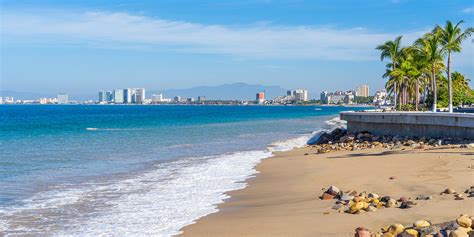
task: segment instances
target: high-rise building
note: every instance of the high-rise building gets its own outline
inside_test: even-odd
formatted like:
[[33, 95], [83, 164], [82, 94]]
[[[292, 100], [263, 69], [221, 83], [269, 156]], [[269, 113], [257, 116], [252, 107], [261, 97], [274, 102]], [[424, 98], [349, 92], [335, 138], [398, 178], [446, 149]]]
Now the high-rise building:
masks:
[[265, 93], [263, 92], [258, 92], [256, 95], [256, 100], [258, 104], [260, 104], [264, 103], [265, 99]]
[[132, 95], [132, 103], [139, 104], [143, 104], [145, 101], [145, 89], [143, 88], [135, 88]]
[[58, 93], [57, 98], [58, 104], [65, 104], [69, 103], [68, 96], [68, 94], [66, 93]]
[[119, 89], [115, 89], [114, 91], [113, 89], [113, 102], [116, 104], [120, 104], [124, 103], [124, 90]]
[[322, 104], [328, 104], [328, 93], [329, 95], [328, 91], [322, 91], [320, 95], [320, 100]]
[[106, 102], [108, 103], [112, 103], [113, 101], [113, 92], [111, 91], [107, 91], [106, 94]]
[[101, 103], [107, 103], [107, 96], [106, 91], [99, 91], [98, 94], [98, 102]]
[[133, 90], [131, 88], [127, 88], [123, 90], [123, 103], [132, 103], [132, 98]]
[[301, 90], [294, 90], [293, 92], [293, 96], [295, 101], [308, 101], [308, 94], [307, 90], [299, 89]]
[[206, 97], [204, 96], [198, 96], [198, 101], [200, 102], [202, 102], [206, 101]]
[[179, 96], [175, 96], [174, 99], [175, 102], [180, 102], [181, 101], [181, 97]]
[[368, 97], [369, 95], [369, 86], [367, 85], [362, 85], [358, 87], [357, 86], [356, 92], [356, 96], [363, 97]]

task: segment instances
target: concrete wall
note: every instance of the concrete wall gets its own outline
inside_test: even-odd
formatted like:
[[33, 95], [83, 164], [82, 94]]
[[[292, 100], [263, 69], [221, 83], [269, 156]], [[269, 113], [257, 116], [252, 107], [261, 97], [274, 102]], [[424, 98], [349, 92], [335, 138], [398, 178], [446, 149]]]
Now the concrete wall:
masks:
[[347, 121], [347, 128], [350, 133], [355, 133], [363, 131], [367, 131], [377, 135], [395, 135], [424, 137], [452, 137], [469, 138], [474, 139], [474, 114], [450, 113], [436, 113], [426, 112], [422, 113], [406, 112], [341, 112], [340, 118]]

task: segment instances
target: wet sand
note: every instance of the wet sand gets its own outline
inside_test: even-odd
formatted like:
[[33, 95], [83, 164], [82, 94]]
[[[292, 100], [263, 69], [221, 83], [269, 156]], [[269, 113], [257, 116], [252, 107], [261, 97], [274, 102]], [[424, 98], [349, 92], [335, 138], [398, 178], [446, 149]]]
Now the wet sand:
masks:
[[[316, 154], [308, 147], [278, 154], [258, 164], [256, 168], [260, 173], [254, 178], [248, 179], [248, 188], [230, 192], [231, 198], [219, 206], [219, 212], [211, 214], [184, 228], [182, 236], [353, 236], [355, 227], [362, 226], [377, 231], [383, 226], [395, 223], [410, 225], [418, 219], [425, 219], [435, 223], [453, 220], [461, 214], [474, 215], [474, 197], [455, 201], [453, 195], [439, 195], [447, 186], [461, 192], [474, 184], [474, 149], [445, 148], [426, 150], [392, 150], [379, 148], [357, 151], [346, 151]], [[321, 189], [333, 185], [343, 190], [352, 190], [373, 192], [382, 195], [388, 195], [397, 199], [402, 196], [414, 198], [419, 195], [433, 195], [433, 200], [415, 201], [419, 204], [410, 209], [386, 208], [371, 212], [354, 215], [345, 213], [338, 213], [330, 208], [335, 204], [333, 200], [320, 200]], [[395, 175], [395, 179], [388, 178]]]

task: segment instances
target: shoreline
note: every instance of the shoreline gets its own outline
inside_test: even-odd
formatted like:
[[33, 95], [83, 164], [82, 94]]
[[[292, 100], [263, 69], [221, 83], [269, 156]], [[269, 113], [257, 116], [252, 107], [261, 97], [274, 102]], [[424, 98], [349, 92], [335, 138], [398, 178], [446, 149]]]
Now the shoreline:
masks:
[[[420, 219], [426, 219], [436, 224], [454, 219], [461, 214], [474, 215], [474, 197], [463, 200], [455, 200], [451, 197], [438, 195], [446, 186], [460, 191], [471, 186], [474, 173], [472, 168], [473, 162], [470, 156], [474, 154], [474, 148], [456, 148], [445, 146], [420, 151], [413, 148], [397, 149], [376, 148], [354, 151], [337, 151], [329, 153], [315, 154], [312, 145], [283, 152], [277, 152], [271, 157], [263, 160], [256, 165], [257, 175], [246, 179], [246, 188], [224, 193], [231, 197], [216, 206], [219, 211], [197, 219], [195, 223], [182, 228], [180, 236], [349, 236], [353, 236], [355, 227], [363, 226], [376, 231], [382, 227], [397, 222], [408, 224]], [[322, 189], [334, 184], [342, 189], [366, 190], [398, 197], [404, 196], [431, 195], [434, 200], [418, 201], [418, 205], [410, 209], [385, 209], [372, 213], [364, 213], [357, 215], [337, 212], [331, 209], [335, 202], [319, 199]], [[399, 178], [393, 180], [388, 178], [395, 175]], [[376, 159], [384, 159], [383, 163]]]

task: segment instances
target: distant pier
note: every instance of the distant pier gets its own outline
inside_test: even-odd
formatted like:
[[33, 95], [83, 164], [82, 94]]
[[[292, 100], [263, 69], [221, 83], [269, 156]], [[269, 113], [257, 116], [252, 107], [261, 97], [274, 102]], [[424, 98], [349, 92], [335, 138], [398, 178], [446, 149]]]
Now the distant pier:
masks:
[[474, 139], [474, 114], [456, 113], [443, 113], [421, 112], [340, 112], [340, 119], [347, 121], [347, 128], [349, 133], [355, 133], [365, 131], [378, 135], [395, 135], [406, 136], [429, 137], [441, 137], [464, 138]]

